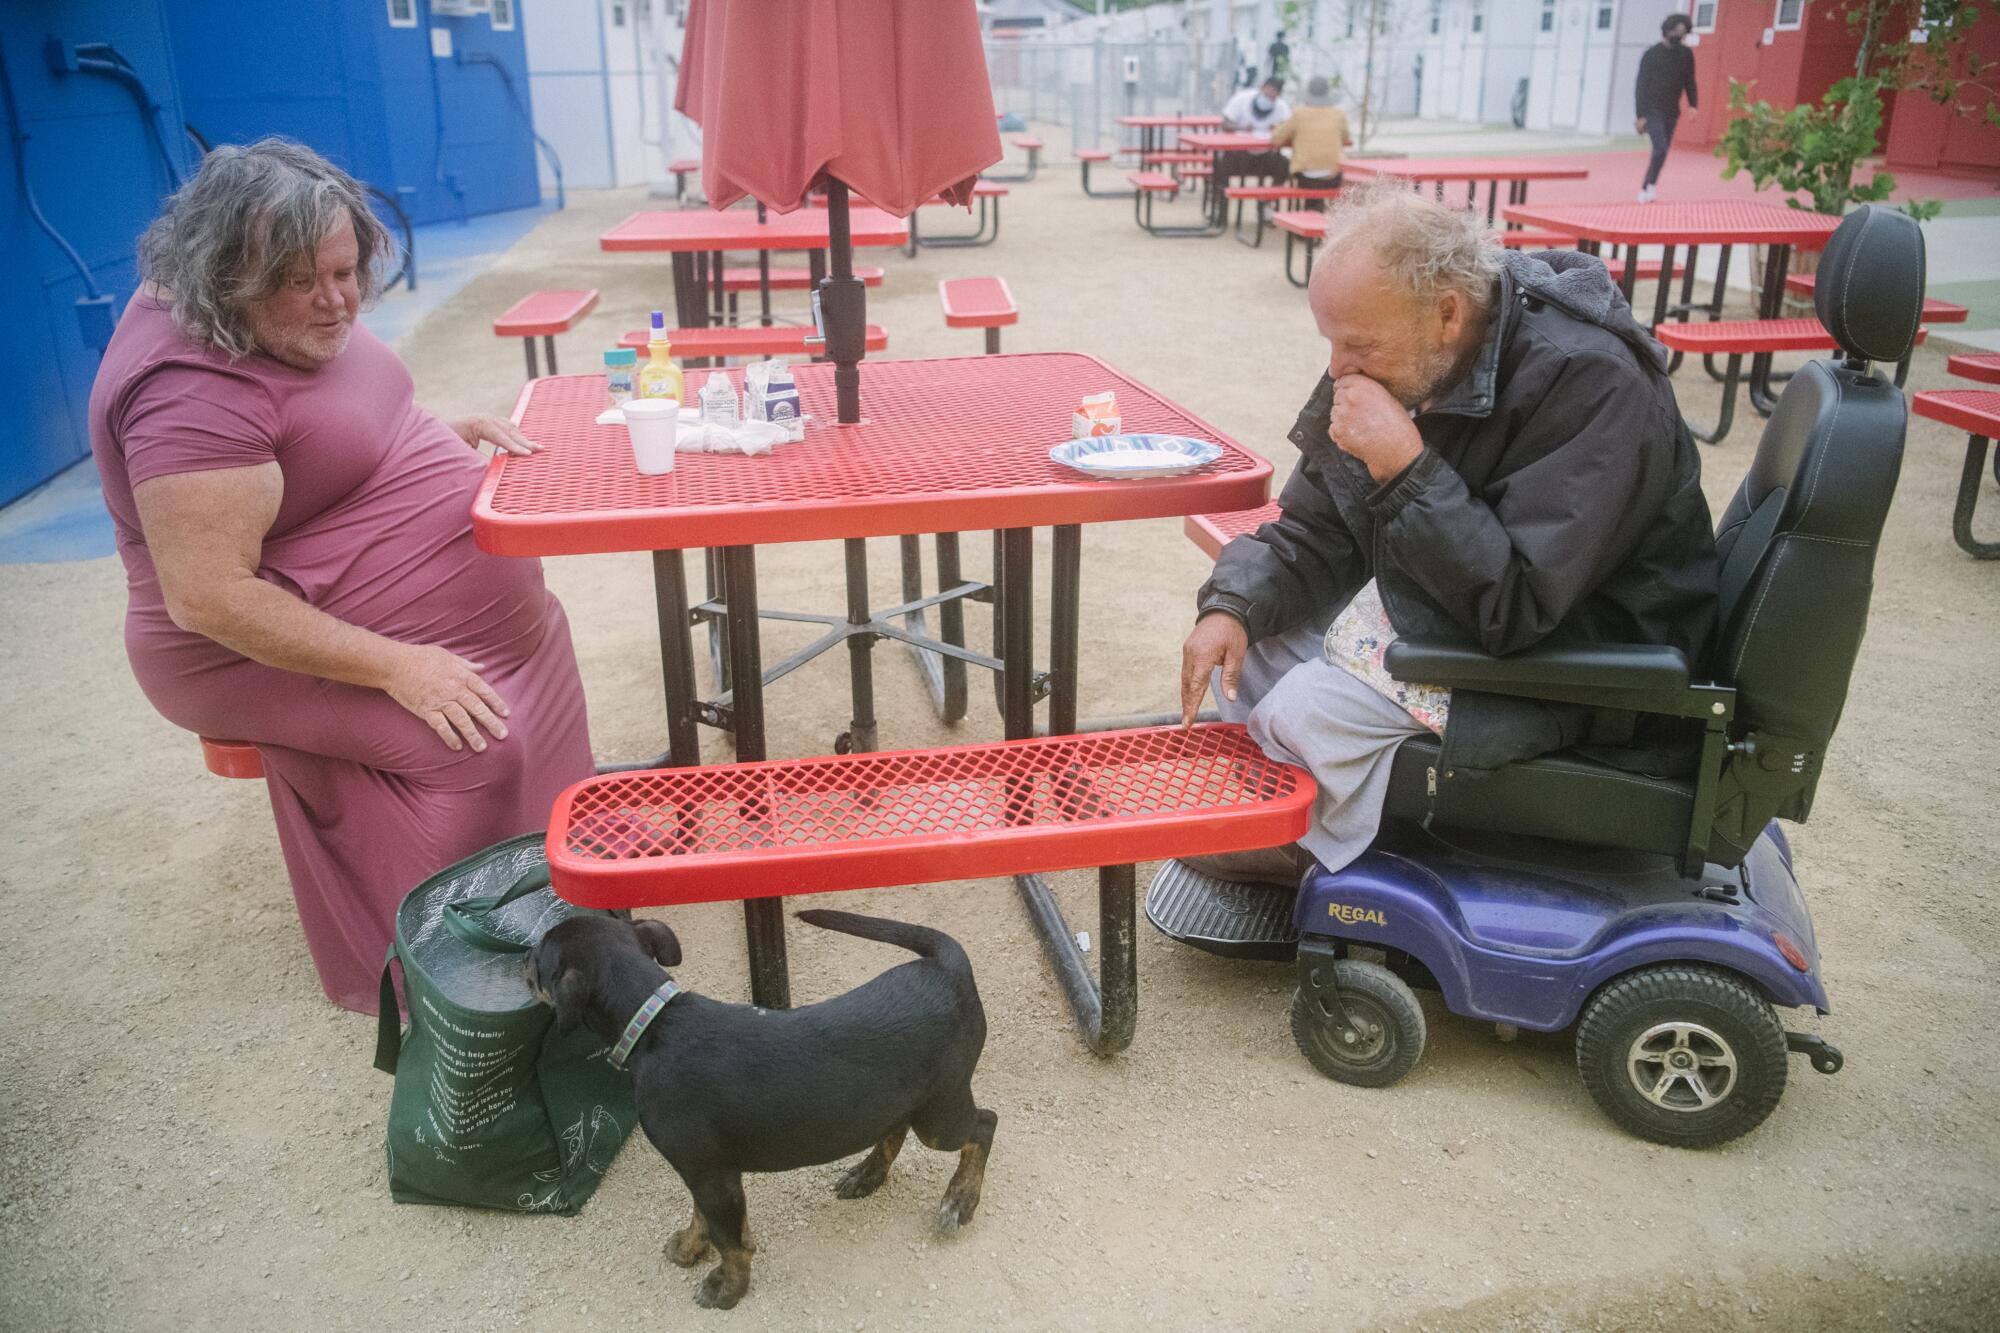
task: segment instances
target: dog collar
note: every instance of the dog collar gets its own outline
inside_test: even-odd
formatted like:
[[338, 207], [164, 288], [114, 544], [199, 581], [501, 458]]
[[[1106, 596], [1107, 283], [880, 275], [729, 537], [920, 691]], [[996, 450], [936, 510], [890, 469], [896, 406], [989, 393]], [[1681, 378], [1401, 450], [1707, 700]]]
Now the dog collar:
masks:
[[669, 975], [666, 980], [645, 1000], [627, 1024], [619, 1039], [609, 1052], [607, 1058], [612, 1068], [622, 1070], [632, 1051], [652, 1022], [670, 1001], [682, 992], [682, 987]]

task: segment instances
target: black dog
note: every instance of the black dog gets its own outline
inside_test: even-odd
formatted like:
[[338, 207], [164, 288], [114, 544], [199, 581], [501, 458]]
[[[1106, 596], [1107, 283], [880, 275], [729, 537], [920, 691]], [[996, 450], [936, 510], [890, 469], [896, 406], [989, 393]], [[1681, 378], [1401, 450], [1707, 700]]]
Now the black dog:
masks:
[[[700, 1263], [713, 1243], [721, 1258], [695, 1296], [698, 1305], [729, 1309], [747, 1290], [752, 1246], [747, 1238], [741, 1173], [782, 1171], [829, 1162], [868, 1148], [868, 1155], [839, 1179], [835, 1192], [841, 1198], [860, 1198], [880, 1187], [910, 1130], [928, 1147], [961, 1155], [939, 1211], [938, 1227], [949, 1232], [969, 1221], [977, 1207], [998, 1116], [975, 1105], [970, 1082], [987, 1030], [968, 957], [954, 938], [929, 928], [836, 911], [799, 912], [808, 924], [905, 948], [920, 955], [843, 995], [802, 1009], [774, 1011], [682, 993], [672, 998], [643, 1031], [626, 1062], [634, 1072], [640, 1125], [688, 1186], [694, 1205], [693, 1219], [666, 1245], [666, 1256], [684, 1268]], [[526, 959], [529, 984], [566, 1033], [580, 1024], [612, 1043], [682, 958], [677, 936], [659, 921], [577, 916], [550, 929]]]

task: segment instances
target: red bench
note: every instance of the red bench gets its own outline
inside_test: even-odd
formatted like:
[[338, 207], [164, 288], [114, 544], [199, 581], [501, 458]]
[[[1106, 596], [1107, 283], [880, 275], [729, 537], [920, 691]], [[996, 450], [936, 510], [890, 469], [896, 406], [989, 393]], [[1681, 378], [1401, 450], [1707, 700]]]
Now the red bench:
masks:
[[501, 337], [520, 337], [524, 342], [528, 379], [539, 376], [534, 338], [540, 336], [543, 340], [550, 375], [558, 373], [553, 335], [570, 329], [596, 306], [600, 294], [594, 289], [538, 291], [517, 302], [493, 322], [494, 334]]
[[[1666, 347], [1677, 352], [1704, 356], [1727, 355], [1721, 415], [1713, 432], [1705, 432], [1688, 423], [1690, 431], [1698, 440], [1713, 443], [1722, 439], [1731, 427], [1743, 356], [1767, 356], [1775, 352], [1837, 350], [1838, 343], [1817, 318], [1689, 322], [1663, 322], [1653, 328], [1654, 337]], [[1928, 330], [1918, 328], [1916, 342], [1924, 342]], [[1759, 405], [1753, 392], [1753, 405], [1766, 416], [1769, 408]]]
[[[1277, 214], [1273, 219], [1273, 224], [1286, 233], [1285, 270], [1287, 278], [1294, 286], [1303, 287], [1308, 283], [1316, 249], [1325, 234], [1326, 214], [1314, 211], [1299, 210]], [[1294, 250], [1302, 245], [1304, 253], [1303, 272], [1294, 274]]]
[[[1206, 724], [1062, 736], [917, 750], [629, 772], [586, 778], [557, 797], [545, 843], [553, 886], [569, 902], [603, 908], [673, 905], [1014, 876], [1059, 970], [1090, 1048], [1106, 1055], [1128, 1046], [1137, 1017], [1133, 862], [1278, 845], [1297, 839], [1309, 824], [1315, 788], [1309, 773], [1266, 757], [1240, 725]], [[1094, 983], [1042, 872], [1099, 867], [1098, 975]], [[751, 975], [784, 977], [784, 957], [753, 931]]]
[[1512, 249], [1574, 249], [1578, 240], [1575, 236], [1547, 230], [1523, 228], [1498, 232], [1502, 247]]
[[[808, 355], [817, 359], [822, 351], [812, 328], [797, 326], [719, 326], [702, 328], [680, 328], [667, 331], [674, 355], [687, 363], [719, 361], [729, 358]], [[887, 349], [886, 331], [871, 323], [865, 327], [865, 347], [869, 352]], [[634, 330], [621, 335], [618, 345], [644, 352], [650, 337], [649, 330]]]
[[[756, 267], [731, 267], [723, 269], [721, 287], [725, 294], [728, 323], [735, 324], [739, 319], [738, 300], [740, 293], [761, 293], [760, 273]], [[813, 285], [811, 269], [802, 267], [774, 267], [769, 270], [769, 289], [773, 291], [810, 290]], [[866, 287], [881, 287], [886, 271], [878, 266], [854, 265], [853, 276], [862, 280]], [[759, 322], [768, 322], [769, 312], [767, 307], [761, 313]]]
[[1039, 157], [1046, 144], [1041, 138], [1034, 136], [1016, 136], [1009, 142], [1026, 153], [1027, 157], [1025, 168], [1016, 171], [983, 173], [984, 179], [996, 181], [1032, 181], [1039, 170]]
[[1956, 354], [1948, 357], [1947, 368], [1949, 373], [1978, 382], [2000, 384], [2000, 354]]
[[684, 202], [686, 195], [686, 182], [689, 175], [700, 171], [702, 162], [697, 158], [686, 158], [673, 161], [667, 169], [675, 176], [675, 196], [677, 202]]
[[1208, 218], [1206, 205], [1203, 209], [1204, 220], [1198, 225], [1157, 223], [1154, 219], [1154, 200], [1163, 197], [1171, 200], [1179, 195], [1184, 183], [1161, 172], [1142, 170], [1129, 173], [1127, 179], [1133, 185], [1134, 219], [1144, 232], [1157, 237], [1179, 237], [1212, 236], [1220, 234], [1221, 227]]
[[[976, 226], [972, 233], [924, 237], [919, 235], [919, 213], [914, 211], [908, 216], [908, 239], [904, 253], [914, 258], [920, 245], [935, 248], [964, 248], [990, 245], [997, 239], [1000, 227], [1000, 202], [1009, 192], [1007, 186], [983, 179], [974, 183], [973, 202], [976, 206]], [[925, 203], [925, 207], [948, 206], [948, 201], [941, 197], [934, 197]]]
[[1101, 198], [1130, 198], [1131, 191], [1110, 191], [1093, 189], [1089, 181], [1092, 165], [1109, 163], [1115, 154], [1110, 150], [1094, 149], [1078, 149], [1075, 154], [1080, 164], [1083, 191], [1087, 196]]
[[243, 779], [262, 779], [265, 773], [260, 754], [254, 745], [244, 742], [203, 736], [199, 738], [204, 765], [208, 772], [220, 777]]
[[[1261, 240], [1274, 211], [1321, 210], [1327, 201], [1338, 198], [1341, 192], [1338, 187], [1301, 187], [1286, 185], [1231, 185], [1224, 188], [1225, 199], [1236, 202], [1233, 236], [1238, 242], [1254, 248], [1261, 248]], [[1255, 228], [1250, 240], [1243, 238], [1244, 203], [1253, 203], [1255, 210]]]
[[[1969, 307], [1933, 298], [1926, 296], [1920, 318], [1925, 324], [1964, 323], [1969, 317]], [[1790, 274], [1785, 281], [1785, 289], [1791, 294], [1810, 297], [1816, 288], [1816, 274]]]
[[1255, 531], [1265, 523], [1276, 520], [1281, 512], [1280, 505], [1275, 500], [1257, 509], [1205, 515], [1189, 515], [1184, 520], [1184, 534], [1212, 560], [1219, 558], [1222, 548], [1235, 538]]
[[[1983, 478], [1989, 441], [2000, 434], [2000, 390], [1957, 390], [1926, 391], [1914, 395], [1911, 408], [1916, 415], [1968, 432], [1968, 443], [1953, 515], [1953, 536], [1962, 549], [1978, 560], [2000, 558], [2000, 541], [1980, 542], [1972, 537], [1971, 524]], [[1996, 463], [1996, 473], [2000, 473], [2000, 463]]]
[[993, 354], [1000, 352], [1000, 327], [1018, 322], [1018, 307], [1003, 277], [970, 277], [943, 280], [938, 283], [939, 296], [946, 324], [952, 328], [978, 327], [986, 330], [985, 352]]

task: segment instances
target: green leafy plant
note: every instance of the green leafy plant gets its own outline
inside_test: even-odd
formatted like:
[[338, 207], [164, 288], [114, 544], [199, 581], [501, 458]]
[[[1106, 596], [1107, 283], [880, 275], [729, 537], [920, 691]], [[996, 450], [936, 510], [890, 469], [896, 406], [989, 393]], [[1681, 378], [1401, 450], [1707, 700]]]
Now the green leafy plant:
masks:
[[[1734, 114], [1715, 151], [1725, 159], [1724, 179], [1746, 170], [1759, 190], [1775, 185], [1787, 192], [1791, 206], [1839, 216], [1853, 204], [1885, 200], [1897, 189], [1894, 174], [1874, 167], [1859, 181], [1861, 166], [1879, 147], [1885, 97], [1901, 91], [1920, 91], [1936, 102], [1964, 113], [1967, 93], [1986, 93], [1984, 116], [2000, 126], [2000, 112], [1984, 79], [1994, 68], [1970, 50], [1966, 40], [1983, 7], [1968, 0], [1846, 0], [1845, 16], [1860, 35], [1855, 74], [1832, 85], [1816, 105], [1777, 106], [1752, 99], [1752, 84], [1730, 79], [1729, 107]], [[1915, 20], [1926, 40], [1882, 40], [1889, 19]], [[1910, 201], [1903, 208], [1920, 221], [1936, 216], [1943, 205], [1935, 201]], [[1809, 195], [1809, 205], [1790, 196]]]

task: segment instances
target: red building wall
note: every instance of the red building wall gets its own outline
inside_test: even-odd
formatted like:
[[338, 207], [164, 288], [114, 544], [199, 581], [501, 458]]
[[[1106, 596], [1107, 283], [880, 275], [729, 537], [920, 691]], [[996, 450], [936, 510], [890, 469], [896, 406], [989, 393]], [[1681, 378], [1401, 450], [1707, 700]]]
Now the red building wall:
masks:
[[1806, 3], [1799, 29], [1773, 32], [1770, 44], [1763, 44], [1764, 33], [1774, 22], [1777, 8], [1775, 0], [1718, 0], [1715, 32], [1704, 34], [1694, 53], [1701, 106], [1694, 114], [1684, 112], [1675, 137], [1677, 146], [1714, 147], [1727, 123], [1730, 79], [1753, 84], [1750, 98], [1784, 106], [1818, 101], [1829, 86], [1852, 73], [1859, 42], [1840, 15], [1828, 13], [1825, 3]]
[[[2000, 129], [1986, 122], [1983, 97], [1975, 94], [1963, 95], [1959, 112], [1936, 104], [1921, 92], [1899, 93], [1893, 102], [1893, 119], [1886, 137], [1885, 162], [1892, 170], [1899, 167], [1969, 174], [2000, 181]], [[1988, 66], [2000, 61], [2000, 9], [1990, 9], [1974, 24], [1966, 43]], [[1958, 72], [1962, 75], [1964, 60], [1960, 56]]]

